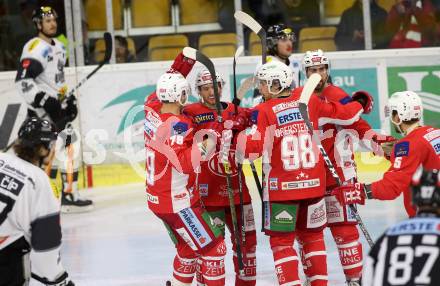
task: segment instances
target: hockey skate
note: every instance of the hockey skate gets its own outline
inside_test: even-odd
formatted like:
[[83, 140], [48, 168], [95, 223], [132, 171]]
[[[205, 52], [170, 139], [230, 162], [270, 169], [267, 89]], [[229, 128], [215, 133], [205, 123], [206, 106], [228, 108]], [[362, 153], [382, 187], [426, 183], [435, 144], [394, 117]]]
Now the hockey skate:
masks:
[[82, 199], [80, 196], [78, 191], [75, 193], [77, 194], [62, 192], [61, 209], [62, 214], [63, 213], [77, 213], [86, 212], [90, 211], [94, 209], [94, 206], [92, 201], [88, 199]]

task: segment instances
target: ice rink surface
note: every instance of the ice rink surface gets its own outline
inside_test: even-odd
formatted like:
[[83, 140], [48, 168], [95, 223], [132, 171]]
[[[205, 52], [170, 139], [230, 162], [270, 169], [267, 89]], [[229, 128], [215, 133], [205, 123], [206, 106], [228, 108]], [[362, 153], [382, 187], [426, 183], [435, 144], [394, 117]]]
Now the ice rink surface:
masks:
[[[175, 252], [173, 245], [162, 223], [147, 208], [144, 186], [140, 184], [105, 188], [97, 188], [84, 192], [86, 196], [94, 200], [96, 209], [92, 212], [79, 214], [62, 215], [63, 238], [62, 259], [64, 265], [77, 285], [82, 286], [108, 286], [112, 285], [155, 286], [165, 285], [165, 281], [172, 276], [172, 263]], [[388, 226], [406, 217], [400, 197], [398, 200], [385, 202], [368, 201], [366, 206], [360, 207], [360, 213], [373, 239], [377, 239]], [[278, 285], [275, 274], [273, 260], [269, 245], [268, 238], [262, 233], [257, 231], [258, 238], [257, 253], [257, 285], [261, 286]], [[330, 232], [325, 232], [328, 256], [329, 285], [335, 286], [344, 285], [345, 279], [339, 261], [335, 244], [330, 236]], [[234, 286], [234, 273], [232, 263], [230, 238], [227, 233], [228, 253], [226, 259], [226, 285]], [[254, 211], [256, 218], [257, 230], [262, 227], [260, 213], [261, 205], [257, 197], [252, 192]], [[361, 233], [364, 252], [368, 252], [369, 248]]]

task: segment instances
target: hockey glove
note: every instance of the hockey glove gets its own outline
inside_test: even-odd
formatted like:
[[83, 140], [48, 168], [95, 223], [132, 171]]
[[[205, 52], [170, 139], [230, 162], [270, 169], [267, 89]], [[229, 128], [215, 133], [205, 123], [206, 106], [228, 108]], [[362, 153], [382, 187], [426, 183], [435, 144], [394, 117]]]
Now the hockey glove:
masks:
[[341, 205], [361, 204], [361, 205], [365, 204], [366, 192], [365, 194], [364, 188], [364, 184], [360, 183], [356, 183], [352, 184], [349, 184], [337, 187], [332, 191], [332, 195], [334, 195], [337, 199]]
[[76, 98], [73, 94], [66, 99], [66, 106], [65, 111], [68, 118], [70, 122], [74, 121], [77, 116], [78, 113], [77, 102]]
[[374, 100], [372, 96], [366, 91], [364, 91], [360, 90], [362, 91], [357, 91], [352, 94], [352, 100], [355, 101], [359, 102], [363, 107], [364, 111], [363, 113], [365, 114], [369, 114], [372, 110], [374, 105]]
[[183, 55], [183, 52], [182, 52], [178, 54], [178, 55], [175, 59], [171, 67], [167, 72], [168, 73], [176, 73], [176, 72], [180, 73], [185, 77], [189, 74], [193, 67], [195, 63], [196, 62], [192, 59], [188, 58]]
[[231, 119], [233, 124], [232, 125], [231, 129], [235, 131], [239, 131], [243, 130], [247, 128], [249, 123], [248, 122], [248, 118], [247, 114], [243, 112], [239, 112], [238, 114], [234, 114]]
[[373, 152], [375, 155], [382, 156], [386, 157], [389, 161], [391, 153], [395, 143], [397, 142], [397, 139], [392, 136], [379, 134], [377, 134], [372, 137], [372, 141], [377, 144], [373, 147]]

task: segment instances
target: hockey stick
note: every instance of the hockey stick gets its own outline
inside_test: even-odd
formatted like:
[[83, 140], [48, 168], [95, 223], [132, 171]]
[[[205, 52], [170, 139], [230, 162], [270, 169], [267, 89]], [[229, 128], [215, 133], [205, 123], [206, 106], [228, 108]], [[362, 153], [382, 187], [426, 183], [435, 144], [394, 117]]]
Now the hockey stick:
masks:
[[[260, 24], [256, 20], [246, 13], [242, 11], [238, 11], [233, 15], [236, 19], [249, 28], [255, 33], [257, 34], [260, 39], [261, 44], [262, 48], [262, 64], [265, 64], [267, 59], [267, 45], [266, 32]], [[258, 192], [259, 192], [262, 204], [261, 209], [262, 207], [262, 219], [264, 219], [264, 212], [263, 191], [262, 184], [257, 173], [255, 165], [252, 161], [250, 163], [251, 170], [257, 187]], [[262, 170], [262, 181], [264, 181], [264, 173]], [[264, 231], [264, 227], [262, 223], [262, 231]]]
[[111, 57], [112, 53], [113, 42], [111, 34], [109, 32], [105, 32], [103, 36], [105, 44], [105, 51], [104, 58], [95, 69], [91, 72], [76, 85], [68, 94], [65, 98], [69, 98], [68, 97], [73, 95], [76, 91], [78, 89], [89, 79], [100, 69], [107, 63], [108, 63]]
[[266, 63], [266, 55], [267, 49], [266, 36], [266, 32], [260, 24], [248, 14], [242, 11], [236, 11], [234, 15], [235, 18], [240, 22], [249, 28], [255, 33], [259, 36], [261, 42], [262, 50], [262, 64]]
[[[243, 205], [244, 201], [243, 197], [242, 178], [242, 164], [239, 162], [237, 162], [237, 172], [239, 183], [239, 198], [240, 202], [241, 220], [241, 233], [242, 243], [245, 250], [245, 245], [246, 241], [245, 236], [245, 222], [244, 207]], [[240, 101], [238, 99], [237, 95], [236, 72], [236, 66], [238, 57], [243, 53], [244, 48], [243, 46], [239, 46], [236, 51], [234, 56], [233, 63], [233, 95], [234, 99], [233, 99], [235, 114], [236, 116], [238, 113], [238, 106]]]
[[[103, 61], [101, 61], [97, 67], [84, 78], [69, 92], [67, 96], [66, 96], [62, 99], [61, 103], [74, 94], [76, 91], [78, 89], [100, 69], [101, 69], [104, 64], [108, 63], [111, 57], [112, 51], [112, 43], [113, 45], [111, 34], [107, 32], [104, 33], [105, 49], [105, 53]], [[7, 152], [14, 144], [16, 140], [15, 138], [7, 147], [6, 147], [1, 151], [3, 152]], [[46, 117], [48, 113], [44, 113], [41, 117], [42, 118]]]
[[239, 46], [236, 51], [234, 56], [233, 63], [233, 89], [234, 87], [233, 102], [235, 107], [234, 111], [236, 115], [238, 112], [239, 98], [238, 100], [237, 94], [236, 75], [236, 66], [238, 57], [243, 53], [244, 48], [243, 46]]
[[[231, 128], [223, 132], [222, 136], [224, 136], [223, 149], [220, 151], [222, 164], [225, 170], [227, 183], [229, 201], [234, 234], [234, 238], [236, 245], [236, 250], [240, 276], [244, 276], [244, 267], [243, 258], [241, 250], [241, 243], [239, 238], [239, 234], [236, 211], [235, 207], [234, 194], [232, 187], [231, 176], [231, 168], [229, 160], [229, 152], [233, 135]], [[204, 65], [208, 70], [212, 78], [216, 103], [217, 119], [220, 124], [224, 121], [221, 114], [222, 110], [219, 96], [218, 85], [216, 81], [216, 75], [214, 66], [211, 60], [206, 56], [194, 48], [188, 47], [183, 48], [183, 55], [197, 61]]]
[[[321, 80], [321, 76], [315, 73], [310, 76], [305, 84], [300, 96], [299, 103], [299, 110], [302, 117], [307, 126], [308, 130], [314, 141], [320, 151], [325, 162], [333, 177], [336, 181], [339, 186], [341, 186], [342, 182], [336, 170], [327, 153], [323, 147], [320, 141], [316, 136], [308, 115], [308, 110], [307, 105], [316, 87]], [[374, 243], [361, 218], [354, 205], [349, 205], [350, 208], [354, 215], [360, 228], [364, 235], [370, 247], [374, 246]]]

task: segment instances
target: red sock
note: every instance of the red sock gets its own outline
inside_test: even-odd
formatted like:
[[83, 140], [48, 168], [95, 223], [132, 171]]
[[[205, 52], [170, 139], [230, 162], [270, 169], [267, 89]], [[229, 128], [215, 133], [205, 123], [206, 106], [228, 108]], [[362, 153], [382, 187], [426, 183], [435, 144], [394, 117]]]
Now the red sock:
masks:
[[357, 229], [356, 225], [350, 224], [351, 225], [335, 225], [330, 227], [332, 233], [337, 245], [340, 259], [343, 270], [345, 275], [348, 280], [355, 278], [360, 278], [362, 274], [362, 267], [363, 255], [362, 246], [359, 240], [359, 233]]
[[218, 239], [217, 243], [207, 249], [203, 250], [199, 259], [201, 264], [200, 265], [200, 272], [203, 277], [204, 282], [206, 286], [225, 286], [225, 272], [224, 257], [226, 253], [226, 247], [223, 238], [220, 239]]
[[191, 284], [193, 280], [196, 270], [196, 266], [197, 258], [182, 258], [178, 256], [180, 255], [176, 255], [174, 259], [173, 266], [174, 272], [173, 270], [173, 275], [176, 280], [180, 282], [185, 283]]
[[288, 285], [297, 285], [301, 286], [301, 282], [299, 278], [298, 271], [298, 257], [296, 251], [293, 246], [294, 239], [295, 237], [294, 233], [289, 233], [288, 235], [278, 236], [270, 236], [270, 243], [273, 254], [275, 269], [279, 284], [282, 285], [288, 283]]
[[298, 240], [301, 246], [302, 250], [302, 257], [303, 265], [305, 265], [305, 273], [309, 281], [311, 286], [326, 286], [328, 282], [327, 269], [327, 265], [326, 261], [327, 255], [322, 231], [298, 231]]

